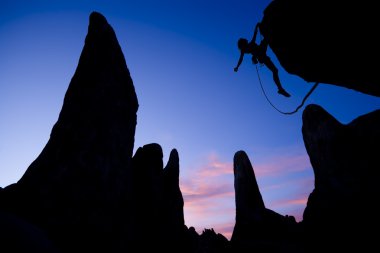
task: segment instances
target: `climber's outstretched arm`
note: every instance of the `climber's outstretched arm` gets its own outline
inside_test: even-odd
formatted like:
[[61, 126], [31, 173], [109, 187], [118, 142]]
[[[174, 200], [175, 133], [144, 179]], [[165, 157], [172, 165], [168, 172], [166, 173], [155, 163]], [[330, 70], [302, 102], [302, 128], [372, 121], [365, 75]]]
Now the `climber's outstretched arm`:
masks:
[[244, 57], [244, 53], [242, 52], [241, 52], [238, 62], [235, 68], [234, 69], [235, 72], [237, 72], [239, 67], [240, 66], [242, 62]]

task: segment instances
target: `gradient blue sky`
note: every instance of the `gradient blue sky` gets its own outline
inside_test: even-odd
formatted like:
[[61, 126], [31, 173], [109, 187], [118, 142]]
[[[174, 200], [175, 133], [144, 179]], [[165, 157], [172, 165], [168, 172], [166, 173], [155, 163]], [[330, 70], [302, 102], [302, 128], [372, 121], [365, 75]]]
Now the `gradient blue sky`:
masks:
[[[292, 116], [281, 115], [268, 104], [260, 88], [256, 71], [248, 56], [237, 74], [233, 70], [239, 56], [236, 44], [238, 37], [251, 38], [255, 25], [262, 17], [262, 13], [270, 0], [250, 1], [206, 1], [202, 0], [184, 1], [138, 1], [62, 0], [37, 1], [0, 0], [0, 188], [18, 181], [32, 161], [38, 156], [47, 142], [52, 127], [58, 118], [64, 95], [76, 68], [87, 31], [89, 13], [93, 11], [100, 11], [113, 27], [123, 50], [140, 103], [135, 141], [135, 149], [145, 144], [155, 142], [162, 146], [166, 164], [171, 148], [177, 148], [180, 156], [180, 182], [185, 201], [185, 218], [187, 226], [193, 226], [200, 232], [205, 228], [213, 227], [216, 231], [230, 237], [234, 225], [235, 213], [232, 160], [235, 152], [239, 150], [246, 151], [252, 162], [265, 204], [269, 208], [282, 214], [294, 215], [300, 222], [307, 198], [313, 187], [314, 180], [313, 173], [302, 139], [302, 111]], [[380, 99], [350, 90], [329, 85], [321, 84], [307, 102], [321, 105], [342, 123], [347, 123], [360, 115], [380, 108]], [[312, 85], [299, 78], [289, 74], [280, 67], [274, 54], [269, 50], [269, 54], [279, 68], [281, 81], [292, 97], [288, 99], [278, 95], [270, 73], [265, 67], [259, 70], [264, 87], [273, 103], [285, 111], [293, 110], [300, 102]]]

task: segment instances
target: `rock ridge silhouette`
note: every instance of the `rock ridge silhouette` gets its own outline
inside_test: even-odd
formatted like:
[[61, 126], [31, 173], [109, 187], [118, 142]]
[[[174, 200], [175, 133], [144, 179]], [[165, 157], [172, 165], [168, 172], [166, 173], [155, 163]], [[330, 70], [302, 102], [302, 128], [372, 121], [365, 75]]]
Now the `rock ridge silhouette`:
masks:
[[[198, 234], [193, 227], [187, 227], [184, 218], [184, 201], [179, 184], [180, 170], [180, 158], [177, 150], [173, 149], [164, 167], [162, 147], [157, 143], [150, 143], [138, 148], [133, 155], [138, 103], [134, 85], [123, 54], [114, 31], [102, 14], [93, 11], [89, 18], [88, 34], [76, 70], [67, 90], [59, 117], [53, 128], [47, 144], [19, 181], [0, 190], [0, 249], [11, 252], [79, 252], [102, 251], [107, 252], [148, 251], [154, 246], [156, 251], [183, 252], [319, 252], [326, 249], [337, 250], [359, 249], [364, 251], [376, 247], [376, 236], [366, 228], [369, 223], [375, 227], [379, 225], [377, 210], [371, 203], [380, 194], [377, 185], [378, 152], [377, 145], [380, 140], [380, 109], [363, 115], [346, 125], [342, 124], [318, 105], [309, 105], [304, 109], [302, 131], [304, 142], [315, 174], [315, 188], [309, 197], [302, 221], [297, 223], [292, 216], [278, 214], [266, 207], [256, 180], [253, 167], [246, 153], [242, 150], [235, 153], [233, 166], [236, 210], [236, 222], [231, 240], [209, 228]], [[336, 235], [341, 235], [345, 240], [340, 240]]]

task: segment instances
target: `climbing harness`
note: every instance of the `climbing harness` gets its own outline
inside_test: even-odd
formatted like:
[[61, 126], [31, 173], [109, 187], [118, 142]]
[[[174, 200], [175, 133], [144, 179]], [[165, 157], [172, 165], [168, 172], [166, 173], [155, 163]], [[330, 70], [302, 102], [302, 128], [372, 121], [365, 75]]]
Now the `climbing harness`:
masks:
[[318, 86], [319, 82], [316, 82], [305, 96], [302, 101], [300, 105], [293, 111], [289, 112], [285, 112], [280, 110], [271, 102], [266, 93], [263, 87], [263, 86], [259, 73], [257, 65], [255, 65], [258, 78], [260, 85], [261, 88], [266, 99], [273, 108], [282, 114], [288, 115], [295, 114], [304, 104], [307, 99], [316, 88]]

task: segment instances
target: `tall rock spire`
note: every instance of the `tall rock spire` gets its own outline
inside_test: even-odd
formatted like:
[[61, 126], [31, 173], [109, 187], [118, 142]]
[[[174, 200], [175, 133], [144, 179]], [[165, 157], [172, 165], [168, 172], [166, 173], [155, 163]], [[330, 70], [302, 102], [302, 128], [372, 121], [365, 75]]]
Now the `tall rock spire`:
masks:
[[247, 155], [244, 151], [238, 151], [234, 157], [234, 180], [235, 194], [236, 216], [236, 221], [231, 240], [235, 248], [248, 250], [244, 245], [251, 244], [252, 241], [257, 240], [257, 236], [261, 233], [261, 223], [263, 222], [265, 207], [259, 188], [257, 183], [252, 165]]
[[20, 181], [27, 183], [30, 177], [34, 177], [44, 172], [43, 167], [47, 169], [52, 177], [59, 172], [61, 174], [58, 180], [62, 180], [61, 176], [72, 171], [79, 171], [103, 174], [107, 176], [117, 171], [124, 170], [132, 156], [136, 121], [136, 114], [138, 106], [137, 99], [130, 74], [115, 34], [112, 28], [101, 14], [94, 12], [90, 16], [90, 22], [85, 44], [77, 68], [66, 93], [63, 106], [59, 118], [52, 131], [50, 139], [40, 156], [34, 161]]
[[234, 159], [234, 174], [235, 178], [234, 183], [235, 191], [236, 213], [236, 220], [249, 220], [253, 213], [258, 212], [263, 209], [266, 209], [257, 183], [252, 165], [247, 155], [244, 151], [240, 151], [235, 154]]
[[115, 34], [112, 28], [101, 14], [94, 12], [90, 15], [88, 32], [78, 65], [65, 96], [63, 106], [58, 120], [54, 126], [47, 144], [39, 156], [30, 166], [15, 187], [16, 191], [14, 203], [22, 203], [14, 207], [15, 212], [45, 229], [56, 245], [67, 251], [79, 250], [92, 251], [91, 249], [112, 251], [112, 246], [117, 244], [115, 234], [120, 234], [123, 216], [127, 216], [126, 205], [128, 201], [132, 176], [131, 163], [134, 141], [138, 103], [131, 77]]
[[234, 164], [236, 215], [236, 221], [231, 240], [233, 249], [237, 252], [294, 252], [292, 237], [295, 235], [297, 224], [293, 216], [283, 216], [265, 207], [255, 176], [252, 165], [247, 155], [244, 151], [238, 151], [234, 157]]
[[168, 162], [163, 172], [163, 184], [164, 202], [163, 209], [164, 207], [163, 215], [167, 223], [167, 229], [166, 234], [170, 234], [169, 238], [172, 242], [175, 238], [178, 242], [179, 240], [178, 238], [182, 237], [183, 230], [185, 225], [184, 216], [184, 209], [183, 211], [184, 203], [183, 197], [179, 185], [179, 176], [180, 172], [179, 165], [179, 156], [177, 150], [173, 149], [170, 154]]

